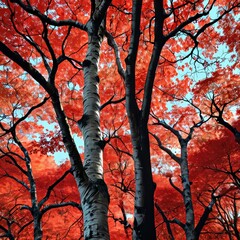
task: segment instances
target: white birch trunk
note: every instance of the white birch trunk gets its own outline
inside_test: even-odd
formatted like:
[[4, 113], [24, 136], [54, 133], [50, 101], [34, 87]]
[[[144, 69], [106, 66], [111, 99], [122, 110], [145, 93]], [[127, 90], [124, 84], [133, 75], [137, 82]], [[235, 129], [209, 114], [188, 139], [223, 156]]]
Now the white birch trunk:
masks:
[[84, 239], [98, 239], [107, 240], [109, 239], [108, 218], [108, 211], [109, 199], [108, 190], [103, 178], [103, 153], [102, 138], [100, 128], [100, 102], [98, 84], [99, 86], [98, 68], [97, 66], [99, 58], [100, 45], [102, 41], [102, 37], [101, 34], [94, 32], [94, 29], [90, 29], [88, 49], [87, 55], [85, 61], [83, 62], [84, 74], [84, 90], [83, 94], [84, 104], [84, 112], [83, 117], [79, 120], [78, 124], [83, 134], [84, 142], [84, 168], [89, 180], [80, 186], [81, 200], [84, 218]]
[[[64, 144], [69, 155], [70, 160], [74, 177], [80, 193], [84, 218], [84, 235], [85, 239], [109, 239], [108, 221], [107, 212], [108, 214], [109, 197], [107, 187], [103, 179], [103, 171], [102, 146], [99, 117], [99, 104], [98, 85], [99, 79], [97, 73], [98, 70], [97, 65], [99, 57], [99, 51], [102, 38], [101, 30], [106, 12], [111, 2], [110, 0], [100, 1], [102, 0], [91, 0], [92, 8], [91, 17], [84, 30], [88, 31], [89, 39], [88, 51], [86, 59], [83, 63], [85, 83], [84, 94], [84, 114], [81, 120], [78, 122], [84, 136], [85, 156], [84, 167], [81, 161], [81, 157], [73, 140], [71, 130], [63, 108], [61, 104], [60, 96], [57, 88], [54, 83], [54, 70], [49, 82], [43, 76], [18, 54], [12, 51], [2, 43], [0, 47], [3, 52], [32, 76], [47, 92], [51, 98], [52, 102], [62, 134]], [[59, 63], [55, 62], [53, 67], [57, 68]], [[38, 214], [37, 210], [34, 205], [33, 212]], [[36, 225], [40, 219], [40, 217], [35, 220]], [[36, 229], [36, 240], [39, 235]], [[33, 204], [37, 206], [37, 201]]]

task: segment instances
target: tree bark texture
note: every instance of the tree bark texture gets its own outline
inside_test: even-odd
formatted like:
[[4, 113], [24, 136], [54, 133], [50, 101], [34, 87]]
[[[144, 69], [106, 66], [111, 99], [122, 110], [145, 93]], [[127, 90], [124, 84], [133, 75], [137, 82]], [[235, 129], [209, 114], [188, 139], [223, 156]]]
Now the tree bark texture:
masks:
[[142, 4], [142, 0], [133, 1], [132, 20], [132, 31], [128, 57], [125, 59], [126, 65], [125, 83], [126, 93], [126, 109], [129, 121], [132, 139], [135, 174], [135, 192], [134, 215], [134, 220], [133, 239], [139, 240], [142, 239], [156, 239], [155, 225], [154, 220], [154, 191], [155, 189], [152, 177], [149, 142], [147, 123], [148, 115], [146, 117], [142, 115], [137, 105], [135, 91], [135, 71], [140, 33], [140, 25]]
[[187, 142], [185, 143], [186, 142], [182, 143], [181, 144], [181, 161], [180, 165], [181, 171], [181, 175], [183, 190], [183, 197], [185, 208], [186, 218], [185, 229], [186, 239], [189, 240], [193, 240], [195, 239], [194, 228], [194, 215], [192, 199], [191, 192], [191, 188], [190, 184], [189, 175], [187, 155]]
[[[104, 181], [103, 176], [103, 156], [102, 137], [100, 127], [100, 107], [99, 86], [98, 65], [100, 48], [103, 38], [103, 24], [100, 25], [92, 20], [87, 24], [88, 36], [88, 49], [86, 57], [83, 63], [84, 77], [84, 88], [83, 95], [84, 113], [82, 117], [78, 122], [79, 127], [82, 132], [84, 140], [84, 169], [88, 177], [88, 181], [80, 185], [81, 198], [84, 220], [84, 236], [85, 240], [94, 239], [101, 239], [105, 240], [109, 239], [108, 218], [109, 195], [107, 186]], [[100, 1], [95, 1], [95, 7], [99, 5]]]

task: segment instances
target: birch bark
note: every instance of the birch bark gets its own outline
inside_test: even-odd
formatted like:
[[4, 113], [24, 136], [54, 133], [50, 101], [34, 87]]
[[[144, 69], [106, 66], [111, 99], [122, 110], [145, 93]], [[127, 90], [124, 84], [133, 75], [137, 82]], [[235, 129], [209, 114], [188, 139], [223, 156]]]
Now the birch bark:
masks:
[[102, 13], [95, 10], [101, 9], [101, 1], [95, 1], [92, 6], [93, 14], [87, 25], [88, 39], [88, 49], [86, 57], [83, 63], [84, 77], [84, 88], [83, 95], [84, 113], [82, 117], [78, 122], [78, 125], [82, 132], [84, 140], [84, 169], [88, 177], [88, 181], [84, 182], [79, 188], [81, 195], [81, 200], [84, 218], [84, 239], [109, 239], [108, 218], [108, 208], [110, 200], [106, 183], [104, 182], [103, 175], [103, 154], [102, 137], [100, 127], [100, 107], [99, 86], [98, 65], [100, 48], [103, 38], [104, 24], [104, 20], [99, 23], [98, 17]]
[[97, 64], [98, 64], [100, 45], [103, 37], [97, 32], [97, 34], [90, 33], [89, 38], [89, 44], [86, 59], [83, 63], [84, 71], [84, 91], [83, 95], [84, 99], [84, 113], [82, 118], [77, 122], [83, 134], [84, 140], [84, 168], [87, 174], [89, 181], [80, 186], [81, 200], [84, 217], [84, 235], [85, 239], [109, 239], [108, 221], [107, 217], [109, 200], [108, 190], [103, 178], [103, 150], [101, 146], [102, 138], [100, 128], [100, 119], [99, 115], [100, 107], [100, 102], [98, 88], [99, 81]]
[[[99, 118], [100, 104], [98, 90], [99, 78], [97, 74], [98, 70], [97, 66], [99, 57], [100, 46], [102, 41], [103, 35], [104, 24], [106, 12], [111, 2], [110, 0], [106, 0], [100, 1], [91, 1], [92, 7], [91, 15], [90, 19], [86, 25], [65, 21], [64, 25], [72, 24], [87, 32], [89, 38], [87, 55], [83, 64], [85, 85], [84, 90], [84, 113], [82, 119], [77, 122], [83, 133], [84, 138], [85, 160], [83, 166], [80, 155], [74, 142], [69, 124], [61, 102], [61, 98], [55, 83], [56, 72], [61, 61], [56, 57], [53, 49], [47, 38], [48, 31], [45, 28], [45, 40], [54, 61], [52, 68], [49, 65], [49, 81], [46, 81], [45, 77], [28, 62], [21, 57], [18, 53], [13, 51], [1, 42], [0, 47], [1, 51], [25, 70], [41, 85], [50, 96], [54, 110], [56, 114], [58, 123], [60, 127], [64, 144], [69, 155], [73, 174], [75, 179], [81, 196], [81, 200], [84, 218], [84, 239], [109, 239], [108, 220], [107, 215], [108, 211], [109, 199], [108, 190], [103, 178], [103, 165], [100, 124]], [[30, 4], [26, 5], [21, 1], [16, 1], [26, 12], [35, 15], [43, 21], [48, 21], [57, 26], [61, 23], [50, 19], [33, 8]], [[34, 42], [33, 47], [37, 46]]]

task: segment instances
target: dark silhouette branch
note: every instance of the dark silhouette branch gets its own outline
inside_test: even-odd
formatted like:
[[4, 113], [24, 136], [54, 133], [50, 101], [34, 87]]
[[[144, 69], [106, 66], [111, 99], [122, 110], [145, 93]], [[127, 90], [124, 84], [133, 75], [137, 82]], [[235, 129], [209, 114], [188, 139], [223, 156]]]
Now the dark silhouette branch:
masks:
[[50, 97], [45, 97], [43, 100], [43, 101], [36, 105], [30, 108], [25, 115], [17, 120], [11, 127], [12, 128], [7, 129], [3, 129], [2, 125], [0, 123], [0, 128], [5, 131], [0, 137], [2, 137], [7, 134], [13, 131], [15, 131], [16, 127], [22, 122], [36, 109], [44, 105]]
[[41, 215], [42, 215], [48, 211], [52, 209], [63, 207], [70, 206], [77, 208], [80, 210], [82, 210], [82, 209], [80, 204], [72, 201], [68, 201], [70, 202], [65, 202], [57, 203], [45, 206], [41, 211]]
[[66, 172], [51, 185], [48, 187], [46, 195], [43, 197], [41, 201], [40, 200], [38, 205], [40, 209], [41, 208], [45, 202], [49, 199], [51, 193], [56, 186], [62, 181], [63, 181], [68, 174], [71, 173], [71, 169], [70, 169], [66, 171], [64, 171]]
[[209, 218], [209, 215], [212, 211], [213, 207], [216, 202], [216, 198], [218, 197], [214, 196], [214, 193], [212, 193], [211, 199], [210, 203], [206, 206], [204, 211], [202, 215], [197, 224], [197, 225], [194, 230], [195, 231], [195, 235], [196, 239], [199, 239], [201, 233], [204, 226], [205, 226], [206, 222]]
[[157, 210], [161, 215], [166, 225], [167, 229], [170, 239], [170, 240], [174, 240], [174, 238], [170, 223], [168, 219], [165, 214], [160, 207], [159, 204], [155, 203], [155, 206]]
[[180, 196], [183, 196], [183, 191], [174, 184], [170, 176], [169, 181], [170, 185], [178, 192], [182, 195]]
[[54, 20], [43, 14], [35, 7], [34, 7], [29, 4], [27, 5], [22, 2], [24, 1], [18, 0], [12, 0], [10, 1], [19, 5], [19, 6], [27, 12], [33, 15], [38, 17], [42, 22], [46, 22], [48, 24], [55, 26], [72, 26], [78, 28], [82, 30], [86, 30], [86, 25], [85, 25], [81, 23], [70, 19], [68, 20], [62, 20], [58, 21]]

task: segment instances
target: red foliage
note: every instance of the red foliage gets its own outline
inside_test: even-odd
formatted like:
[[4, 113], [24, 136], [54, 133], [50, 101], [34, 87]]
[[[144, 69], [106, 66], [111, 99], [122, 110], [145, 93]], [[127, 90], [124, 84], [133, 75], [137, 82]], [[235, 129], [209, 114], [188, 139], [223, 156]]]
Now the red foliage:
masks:
[[[228, 234], [233, 234], [224, 230], [224, 226], [234, 221], [227, 218], [220, 222], [220, 216], [232, 214], [239, 222], [239, 146], [232, 132], [219, 122], [219, 115], [239, 132], [239, 98], [240, 94], [237, 55], [239, 51], [239, 25], [236, 20], [237, 10], [233, 9], [215, 24], [208, 26], [220, 13], [224, 13], [237, 1], [217, 0], [213, 8], [213, 16], [205, 16], [189, 24], [185, 24], [187, 20], [210, 8], [211, 1], [206, 5], [206, 1], [164, 0], [163, 4], [166, 12], [161, 34], [165, 34], [166, 42], [162, 49], [155, 76], [148, 129], [150, 133], [150, 143], [153, 177], [156, 184], [155, 201], [167, 219], [156, 209], [155, 214], [157, 234], [158, 239], [171, 239], [165, 223], [170, 223], [175, 240], [185, 238], [183, 229], [172, 222], [176, 218], [185, 222], [185, 206], [181, 195], [182, 185], [179, 166], [167, 152], [160, 149], [158, 145], [164, 146], [178, 157], [182, 154], [176, 131], [184, 138], [194, 129], [188, 148], [188, 158], [192, 195], [196, 225], [213, 196], [217, 196], [217, 201], [203, 229], [201, 239], [227, 239]], [[69, 162], [57, 166], [53, 154], [60, 151], [65, 155], [62, 136], [50, 99], [27, 115], [32, 108], [48, 97], [48, 93], [16, 64], [1, 54], [0, 65], [1, 78], [0, 85], [0, 134], [1, 138], [0, 147], [0, 226], [8, 228], [15, 237], [21, 239], [32, 239], [33, 233], [32, 216], [27, 206], [31, 206], [31, 202], [29, 172], [33, 175], [36, 185], [37, 199], [40, 203], [51, 188], [51, 194], [41, 208], [70, 201], [79, 203], [78, 189], [70, 172], [56, 186], [52, 187], [70, 168]], [[84, 77], [81, 66], [85, 58], [89, 36], [83, 29], [46, 23], [36, 16], [25, 11], [14, 1], [4, 0], [0, 7], [1, 20], [0, 29], [2, 42], [29, 62], [33, 68], [47, 78], [48, 72], [47, 64], [51, 67], [56, 59], [61, 62], [56, 70], [55, 83], [60, 95], [61, 104], [73, 133], [82, 138], [76, 123], [83, 115], [83, 99]], [[116, 65], [116, 56], [105, 38], [101, 46], [99, 68], [101, 108], [100, 117], [102, 134], [106, 144], [104, 148], [104, 175], [110, 195], [109, 222], [111, 239], [131, 239], [134, 217], [134, 194], [135, 189], [133, 149], [125, 107], [125, 87]], [[137, 103], [140, 109], [146, 93], [144, 89], [154, 42], [155, 13], [152, 1], [145, 1], [142, 8], [141, 31], [136, 63], [136, 97]], [[42, 218], [43, 239], [81, 239], [83, 235], [82, 211], [72, 206], [64, 206], [47, 211]], [[119, 50], [119, 57], [124, 68], [130, 44], [132, 15], [132, 2], [123, 0], [119, 1], [113, 0], [106, 17], [106, 29], [114, 38]], [[36, 11], [56, 20], [70, 19], [85, 24], [89, 21], [91, 11], [90, 1], [39, 1], [35, 0], [30, 3]], [[27, 167], [26, 154], [31, 160], [31, 171]], [[160, 123], [163, 119], [171, 128], [164, 128]], [[153, 134], [161, 140], [161, 144], [157, 144]], [[25, 148], [26, 152], [17, 143], [17, 139]], [[60, 61], [62, 56], [67, 56], [66, 60]], [[237, 215], [231, 208], [237, 208]], [[240, 231], [237, 225], [235, 232]], [[26, 4], [31, 1], [21, 1]], [[223, 55], [221, 48], [225, 49]], [[14, 133], [8, 129], [14, 129]]]

